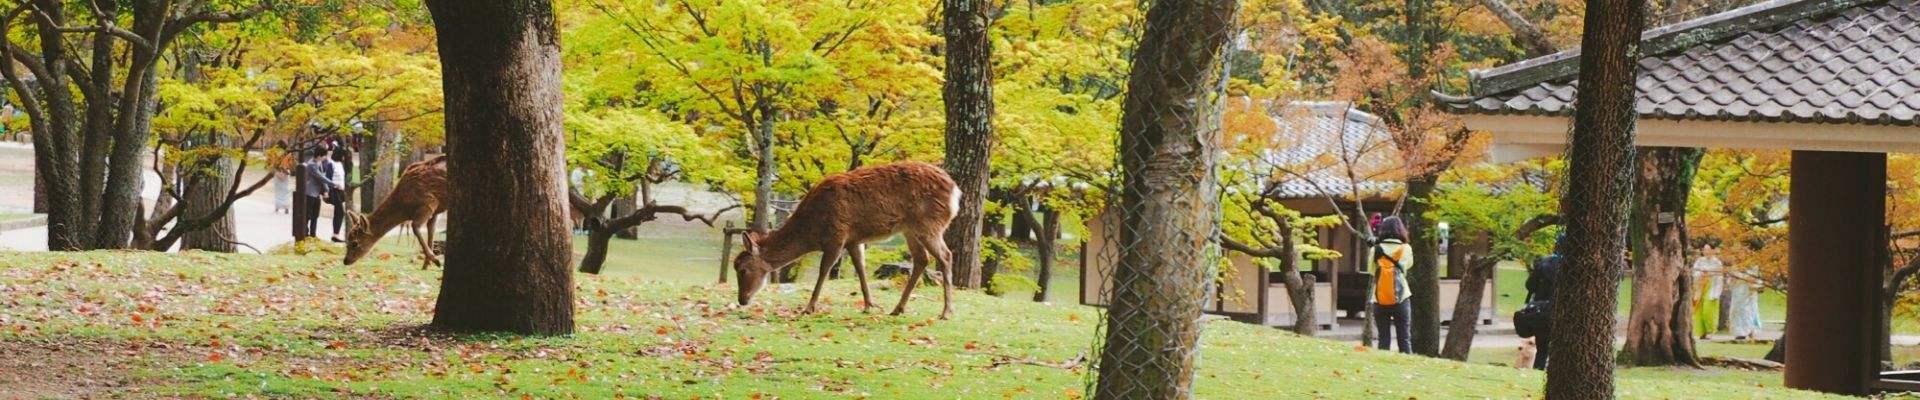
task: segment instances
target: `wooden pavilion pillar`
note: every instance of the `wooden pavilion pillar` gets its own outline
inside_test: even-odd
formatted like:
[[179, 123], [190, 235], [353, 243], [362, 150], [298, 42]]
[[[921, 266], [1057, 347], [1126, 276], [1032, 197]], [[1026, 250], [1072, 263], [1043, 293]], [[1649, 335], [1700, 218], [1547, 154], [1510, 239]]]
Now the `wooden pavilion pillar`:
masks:
[[1790, 204], [1789, 286], [1787, 328], [1785, 384], [1792, 388], [1853, 395], [1867, 395], [1879, 371], [1879, 296], [1886, 253], [1885, 221], [1886, 155], [1882, 153], [1860, 153], [1796, 151], [1792, 153]]

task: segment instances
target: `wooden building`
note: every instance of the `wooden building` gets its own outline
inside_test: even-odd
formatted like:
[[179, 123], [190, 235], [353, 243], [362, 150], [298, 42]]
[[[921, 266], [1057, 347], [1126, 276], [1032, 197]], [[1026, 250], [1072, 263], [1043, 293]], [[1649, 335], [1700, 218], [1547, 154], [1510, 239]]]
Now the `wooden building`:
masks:
[[[1342, 102], [1295, 102], [1268, 112], [1291, 146], [1273, 150], [1269, 156], [1276, 164], [1298, 166], [1290, 170], [1296, 176], [1275, 186], [1281, 205], [1309, 216], [1343, 215], [1362, 226], [1369, 219], [1360, 212], [1389, 214], [1400, 200], [1400, 183], [1384, 170], [1398, 167], [1399, 156], [1386, 141], [1387, 133], [1380, 128], [1380, 119]], [[1359, 265], [1367, 260], [1371, 244], [1344, 227], [1321, 229], [1316, 236], [1317, 246], [1341, 252], [1339, 258], [1302, 262], [1302, 272], [1315, 275], [1314, 302], [1315, 321], [1324, 329], [1332, 329], [1338, 318], [1356, 318], [1366, 311], [1365, 276], [1357, 273]], [[1294, 326], [1295, 312], [1280, 276], [1260, 261], [1238, 253], [1225, 252], [1231, 267], [1217, 284], [1219, 289], [1206, 311], [1245, 322], [1273, 326]], [[1081, 304], [1105, 306], [1110, 282], [1118, 250], [1113, 211], [1087, 221], [1087, 241], [1081, 253]], [[1441, 282], [1440, 317], [1444, 321], [1450, 320], [1459, 288], [1459, 273], [1447, 269]], [[1494, 282], [1489, 282], [1481, 302], [1481, 323], [1491, 323], [1496, 314]], [[1446, 251], [1446, 265], [1465, 265], [1458, 257], [1469, 250], [1455, 240], [1445, 241], [1456, 245]], [[1353, 183], [1346, 176], [1381, 177]]]

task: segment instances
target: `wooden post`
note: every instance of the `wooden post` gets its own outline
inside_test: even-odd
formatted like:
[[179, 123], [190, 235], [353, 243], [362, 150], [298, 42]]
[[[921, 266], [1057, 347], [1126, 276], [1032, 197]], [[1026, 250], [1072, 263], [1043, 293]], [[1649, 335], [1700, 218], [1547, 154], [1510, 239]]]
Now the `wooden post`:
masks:
[[730, 265], [734, 233], [736, 229], [733, 221], [727, 221], [723, 230], [723, 244], [722, 251], [719, 258], [719, 272], [718, 283], [723, 284], [728, 282], [728, 270]]
[[1879, 331], [1881, 279], [1886, 264], [1885, 209], [1886, 154], [1797, 151], [1792, 153], [1789, 221], [1789, 288], [1786, 338], [1797, 344], [1786, 349], [1785, 384], [1792, 388], [1851, 395], [1868, 395], [1879, 372]]

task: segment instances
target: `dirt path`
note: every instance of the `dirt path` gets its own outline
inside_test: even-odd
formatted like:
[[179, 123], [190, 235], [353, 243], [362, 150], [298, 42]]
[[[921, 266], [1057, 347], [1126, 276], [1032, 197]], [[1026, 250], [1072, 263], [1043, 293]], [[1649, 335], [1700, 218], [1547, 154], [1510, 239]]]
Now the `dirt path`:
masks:
[[0, 341], [0, 367], [0, 399], [34, 399], [141, 398], [153, 397], [152, 394], [141, 395], [142, 387], [158, 383], [154, 380], [133, 377], [132, 370], [141, 366], [174, 358], [171, 351], [140, 346], [118, 345], [86, 341], [56, 343]]

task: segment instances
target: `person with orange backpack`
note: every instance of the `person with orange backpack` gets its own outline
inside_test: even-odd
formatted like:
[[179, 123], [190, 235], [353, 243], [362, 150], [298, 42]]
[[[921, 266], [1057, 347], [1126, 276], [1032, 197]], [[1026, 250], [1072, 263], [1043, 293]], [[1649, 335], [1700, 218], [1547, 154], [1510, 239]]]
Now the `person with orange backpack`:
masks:
[[1412, 257], [1413, 249], [1407, 242], [1408, 230], [1404, 222], [1397, 216], [1390, 216], [1382, 219], [1375, 230], [1378, 239], [1373, 247], [1372, 262], [1364, 264], [1367, 269], [1361, 273], [1371, 275], [1373, 291], [1368, 295], [1378, 335], [1377, 348], [1388, 351], [1390, 344], [1397, 343], [1398, 352], [1411, 354], [1410, 307], [1408, 300], [1412, 294], [1406, 281], [1406, 271], [1413, 267]]

